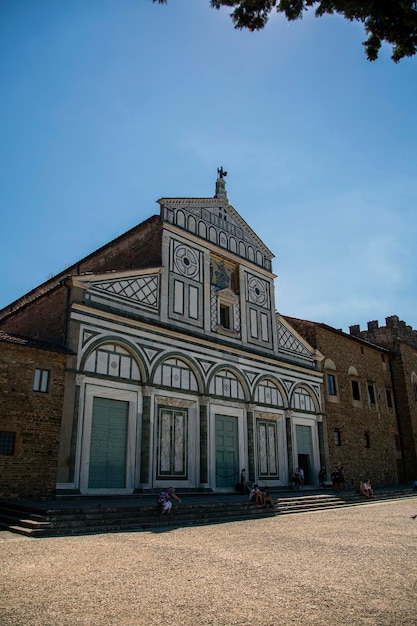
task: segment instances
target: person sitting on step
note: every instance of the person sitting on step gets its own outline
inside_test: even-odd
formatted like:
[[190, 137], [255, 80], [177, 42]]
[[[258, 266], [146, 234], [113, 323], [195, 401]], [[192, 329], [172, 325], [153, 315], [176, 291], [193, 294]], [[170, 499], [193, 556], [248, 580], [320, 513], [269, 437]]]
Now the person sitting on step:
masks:
[[272, 497], [269, 493], [268, 487], [266, 485], [262, 490], [262, 502], [264, 507], [268, 506], [272, 507], [273, 506], [273, 502]]
[[159, 495], [157, 501], [157, 505], [160, 510], [162, 515], [170, 515], [172, 507], [172, 502], [170, 501], [171, 497], [172, 497], [181, 503], [181, 499], [175, 494], [175, 487], [170, 487], [162, 491]]
[[369, 498], [372, 498], [373, 496], [373, 491], [370, 480], [369, 479], [363, 484], [364, 494], [365, 496]]
[[262, 492], [261, 491], [258, 484], [254, 484], [251, 490], [250, 495], [250, 501], [254, 503], [258, 508], [258, 506], [262, 506], [263, 502]]

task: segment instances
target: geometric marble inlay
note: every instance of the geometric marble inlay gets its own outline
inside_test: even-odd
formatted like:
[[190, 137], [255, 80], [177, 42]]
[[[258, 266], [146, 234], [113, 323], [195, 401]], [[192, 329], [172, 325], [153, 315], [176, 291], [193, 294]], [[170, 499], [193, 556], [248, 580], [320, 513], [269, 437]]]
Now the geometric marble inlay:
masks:
[[97, 290], [116, 295], [120, 298], [140, 302], [149, 306], [156, 308], [158, 303], [158, 276], [153, 275], [138, 278], [108, 281], [101, 281], [93, 284], [96, 291]]
[[213, 366], [213, 362], [203, 361], [204, 360], [197, 359], [202, 368], [205, 374], [206, 373], [207, 373], [209, 369]]
[[279, 337], [279, 346], [284, 349], [293, 352], [307, 356], [311, 357], [311, 354], [301, 342], [282, 324], [277, 320], [278, 333]]
[[246, 370], [244, 370], [245, 373], [251, 384], [257, 375], [256, 373], [250, 372]]
[[95, 335], [96, 337], [99, 333], [98, 332], [90, 331], [85, 330], [82, 337], [82, 346], [84, 347], [88, 341], [89, 342]]
[[155, 356], [161, 352], [161, 350], [152, 349], [146, 348], [144, 348], [144, 352], [145, 352], [149, 360], [151, 363]]

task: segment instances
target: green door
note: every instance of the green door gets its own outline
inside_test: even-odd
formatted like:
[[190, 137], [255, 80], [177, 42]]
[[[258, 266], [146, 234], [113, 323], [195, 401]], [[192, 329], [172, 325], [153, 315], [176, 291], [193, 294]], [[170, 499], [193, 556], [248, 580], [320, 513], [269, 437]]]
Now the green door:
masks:
[[215, 421], [216, 451], [216, 487], [221, 488], [229, 488], [234, 490], [236, 485], [239, 481], [238, 435], [238, 421], [236, 417], [216, 415]]
[[92, 489], [104, 488], [113, 489], [126, 488], [127, 436], [129, 402], [95, 397], [93, 403], [90, 450], [90, 457], [88, 487]]
[[312, 450], [312, 444], [311, 427], [302, 425], [296, 425], [297, 450], [298, 454], [298, 467], [304, 471], [304, 484], [308, 485], [313, 484], [312, 475], [312, 463], [313, 459]]

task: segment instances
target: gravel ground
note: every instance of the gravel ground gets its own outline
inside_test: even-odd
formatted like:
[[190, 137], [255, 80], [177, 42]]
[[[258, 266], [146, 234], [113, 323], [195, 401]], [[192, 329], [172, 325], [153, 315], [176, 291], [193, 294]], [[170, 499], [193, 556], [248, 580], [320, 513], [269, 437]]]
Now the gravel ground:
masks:
[[44, 539], [27, 539], [6, 532], [0, 533], [0, 626], [108, 626], [209, 626], [343, 625], [408, 626], [417, 625], [417, 521], [410, 518], [417, 513], [417, 497], [400, 501], [242, 522], [158, 531]]

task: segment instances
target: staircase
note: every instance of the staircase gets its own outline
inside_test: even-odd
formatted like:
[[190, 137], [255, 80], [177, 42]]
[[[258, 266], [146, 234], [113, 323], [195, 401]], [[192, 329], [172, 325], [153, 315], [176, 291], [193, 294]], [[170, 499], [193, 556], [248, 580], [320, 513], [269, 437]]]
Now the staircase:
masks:
[[126, 505], [115, 507], [104, 504], [85, 509], [80, 502], [80, 508], [61, 509], [58, 502], [57, 508], [32, 508], [28, 505], [16, 505], [9, 502], [0, 504], [0, 526], [10, 531], [32, 537], [47, 537], [110, 532], [137, 531], [219, 523], [231, 521], [254, 519], [276, 515], [275, 507], [265, 509], [256, 507], [247, 501], [243, 502], [231, 502], [210, 502], [203, 504], [188, 504], [174, 505], [170, 516], [161, 515], [155, 504], [147, 506]]
[[417, 492], [409, 489], [400, 490], [397, 489], [393, 490], [386, 490], [377, 492], [372, 499], [368, 499], [356, 493], [323, 494], [305, 495], [298, 497], [280, 497], [277, 502], [276, 507], [276, 512], [281, 515], [296, 513], [311, 512], [352, 506], [369, 505], [385, 501], [392, 501], [402, 498], [413, 497], [417, 499]]
[[111, 501], [99, 500], [95, 503], [79, 501], [68, 504], [57, 501], [47, 504], [26, 502], [0, 501], [0, 528], [31, 537], [47, 537], [102, 533], [108, 532], [149, 531], [181, 527], [257, 519], [282, 515], [320, 511], [350, 506], [369, 505], [378, 502], [410, 497], [417, 499], [417, 492], [406, 489], [400, 489], [379, 491], [371, 501], [356, 494], [332, 494], [316, 493], [308, 495], [296, 494], [280, 497], [275, 502], [274, 508], [257, 508], [246, 499], [238, 499], [233, 495], [221, 501], [214, 495], [209, 495], [202, 501], [201, 496], [198, 502], [183, 503], [178, 506], [174, 505], [170, 516], [161, 516], [154, 503], [147, 504], [126, 500], [113, 505]]

